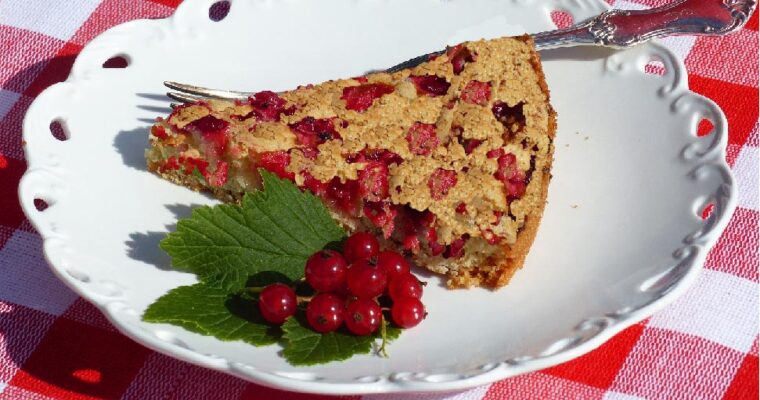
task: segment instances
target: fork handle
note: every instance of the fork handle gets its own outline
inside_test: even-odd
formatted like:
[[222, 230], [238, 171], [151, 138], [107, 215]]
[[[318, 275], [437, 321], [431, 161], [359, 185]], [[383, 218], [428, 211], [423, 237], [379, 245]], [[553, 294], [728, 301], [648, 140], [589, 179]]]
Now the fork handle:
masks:
[[600, 45], [619, 48], [629, 47], [657, 37], [682, 34], [695, 35], [719, 35], [733, 31], [744, 25], [756, 5], [756, 0], [686, 0], [647, 10], [625, 10], [613, 9], [568, 28], [534, 34], [533, 36], [537, 49], [544, 49], [582, 45]]

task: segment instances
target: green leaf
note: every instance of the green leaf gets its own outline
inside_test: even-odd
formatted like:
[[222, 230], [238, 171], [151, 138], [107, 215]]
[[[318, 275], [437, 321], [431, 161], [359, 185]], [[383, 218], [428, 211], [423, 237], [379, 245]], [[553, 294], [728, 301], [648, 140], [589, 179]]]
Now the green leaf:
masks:
[[205, 178], [198, 168], [199, 167], [195, 167], [192, 172], [193, 176], [195, 176], [201, 183], [205, 183], [206, 182]]
[[345, 233], [330, 216], [322, 202], [311, 193], [299, 190], [293, 183], [261, 170], [265, 190], [245, 194], [241, 205], [220, 205], [213, 207], [201, 207], [193, 210], [191, 218], [179, 220], [176, 231], [168, 235], [159, 246], [172, 257], [172, 263], [175, 268], [197, 274], [201, 280], [212, 286], [229, 289], [239, 287], [252, 275], [262, 271], [278, 271], [294, 281], [302, 277], [305, 263], [308, 257], [328, 244], [343, 239]]
[[282, 332], [279, 328], [268, 325], [258, 313], [258, 308], [255, 302], [230, 293], [225, 289], [200, 283], [190, 286], [183, 286], [174, 289], [149, 306], [143, 316], [143, 321], [157, 323], [167, 323], [180, 326], [190, 331], [215, 337], [224, 341], [241, 340], [256, 346], [268, 345], [275, 343], [280, 339]]
[[[340, 331], [321, 334], [316, 332], [309, 328], [302, 314], [288, 319], [282, 326], [284, 343], [284, 349], [282, 353], [288, 362], [295, 366], [306, 366], [336, 361], [346, 360], [354, 355], [370, 353], [380, 337], [379, 332], [369, 336], [357, 336]], [[394, 340], [400, 335], [401, 329], [388, 325], [386, 335], [388, 341]]]

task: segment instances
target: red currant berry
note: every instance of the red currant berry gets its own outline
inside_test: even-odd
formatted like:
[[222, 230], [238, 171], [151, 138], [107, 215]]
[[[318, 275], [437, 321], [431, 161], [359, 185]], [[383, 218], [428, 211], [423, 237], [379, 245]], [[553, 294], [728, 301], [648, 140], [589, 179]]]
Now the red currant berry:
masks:
[[344, 301], [339, 297], [333, 294], [327, 293], [320, 293], [313, 298], [308, 304], [306, 310], [306, 316], [309, 324], [316, 332], [323, 333], [331, 332], [336, 330], [342, 325], [344, 318]]
[[394, 276], [406, 274], [410, 273], [410, 266], [404, 257], [400, 254], [396, 252], [387, 250], [379, 253], [377, 257], [377, 263], [381, 268], [385, 270], [389, 278], [393, 278]]
[[332, 292], [345, 285], [346, 276], [348, 267], [345, 260], [341, 254], [335, 251], [329, 250], [324, 250], [316, 253], [309, 258], [305, 267], [305, 277], [310, 286], [319, 292]]
[[380, 324], [382, 312], [380, 307], [373, 299], [357, 299], [347, 306], [345, 317], [345, 324], [349, 331], [356, 335], [363, 336], [369, 335], [376, 331]]
[[350, 263], [359, 260], [376, 256], [379, 250], [379, 244], [376, 238], [371, 234], [367, 232], [357, 232], [349, 237], [344, 244], [344, 249], [343, 253], [346, 260]]
[[395, 299], [391, 310], [392, 318], [396, 324], [403, 328], [410, 328], [419, 324], [425, 317], [426, 312], [424, 306], [420, 300], [412, 297], [405, 297], [403, 298]]
[[349, 268], [347, 276], [348, 287], [351, 293], [360, 298], [372, 298], [381, 294], [385, 291], [387, 284], [387, 273], [374, 262], [366, 259], [352, 263]]
[[403, 275], [399, 275], [392, 278], [388, 286], [388, 291], [391, 298], [393, 300], [401, 299], [405, 297], [410, 297], [418, 299], [422, 298], [423, 287], [419, 280], [413, 275], [409, 273]]
[[266, 286], [260, 293], [258, 302], [260, 311], [264, 319], [273, 324], [282, 324], [285, 320], [296, 312], [297, 302], [296, 294], [291, 287], [281, 283], [276, 283]]

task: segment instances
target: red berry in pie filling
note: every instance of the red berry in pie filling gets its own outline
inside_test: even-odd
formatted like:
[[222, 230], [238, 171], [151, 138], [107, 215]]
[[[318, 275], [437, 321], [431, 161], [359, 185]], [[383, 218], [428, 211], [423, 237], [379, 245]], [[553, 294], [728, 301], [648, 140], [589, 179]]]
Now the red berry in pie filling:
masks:
[[229, 122], [215, 117], [211, 115], [207, 115], [186, 125], [184, 129], [189, 132], [198, 134], [201, 139], [201, 149], [206, 153], [212, 157], [220, 157], [226, 149], [228, 138], [227, 130]]
[[387, 239], [390, 238], [395, 226], [395, 219], [398, 213], [397, 208], [388, 202], [367, 202], [364, 206], [363, 210], [366, 217], [371, 221], [373, 225], [381, 229], [383, 233], [383, 237]]
[[310, 160], [316, 160], [319, 154], [319, 150], [313, 147], [303, 147], [296, 150], [300, 151], [304, 156], [304, 157]]
[[503, 182], [507, 191], [507, 195], [509, 199], [515, 199], [520, 198], [524, 195], [526, 187], [525, 180], [525, 173], [519, 169], [515, 155], [511, 153], [507, 153], [500, 156], [497, 161], [498, 163], [498, 167], [496, 173], [494, 174], [495, 178]]
[[227, 182], [228, 176], [228, 163], [223, 161], [218, 161], [214, 172], [210, 174], [204, 174], [204, 176], [208, 182], [211, 187], [221, 187]]
[[495, 220], [496, 221], [491, 224], [493, 225], [499, 225], [504, 214], [504, 212], [500, 211], [494, 211]]
[[517, 178], [520, 172], [517, 164], [517, 160], [515, 155], [511, 153], [507, 153], [500, 156], [497, 161], [498, 163], [498, 168], [495, 174], [495, 177], [500, 180], [513, 180]]
[[186, 125], [185, 129], [189, 131], [196, 130], [203, 134], [207, 134], [225, 130], [229, 126], [229, 122], [222, 119], [217, 118], [209, 114]]
[[402, 328], [410, 328], [416, 326], [424, 319], [426, 314], [424, 305], [422, 303], [419, 299], [411, 297], [402, 297], [404, 298], [394, 299], [394, 303], [391, 310], [393, 321]]
[[345, 285], [348, 266], [345, 260], [341, 254], [335, 251], [329, 250], [323, 250], [314, 254], [307, 260], [305, 268], [305, 276], [306, 280], [313, 289], [319, 292], [332, 292]]
[[290, 129], [295, 133], [298, 144], [308, 147], [314, 147], [327, 141], [341, 138], [334, 126], [334, 122], [332, 118], [317, 119], [311, 117], [307, 117], [295, 123], [289, 125]]
[[388, 179], [389, 171], [387, 165], [381, 162], [373, 161], [375, 162], [368, 162], [363, 170], [358, 171], [359, 193], [361, 197], [368, 201], [380, 201], [388, 197]]
[[358, 86], [354, 86], [344, 87], [341, 99], [346, 102], [346, 109], [360, 112], [364, 112], [373, 104], [374, 100], [394, 91], [394, 87], [388, 84], [377, 83], [373, 84], [365, 84]]
[[358, 192], [359, 188], [357, 181], [352, 181], [340, 182], [339, 178], [335, 177], [328, 185], [326, 194], [327, 198], [333, 202], [339, 209], [349, 214], [354, 215], [358, 212], [359, 202]]
[[466, 237], [459, 238], [453, 241], [447, 248], [444, 254], [444, 258], [458, 258], [464, 255], [464, 246], [468, 237], [464, 236]]
[[482, 142], [482, 140], [474, 139], [465, 139], [463, 145], [466, 154], [471, 154]]
[[259, 121], [279, 121], [280, 117], [280, 114], [284, 112], [286, 101], [273, 92], [269, 91], [262, 91], [249, 97], [249, 102], [253, 108], [253, 112]]
[[162, 140], [168, 139], [168, 135], [164, 127], [159, 125], [154, 125], [151, 129], [151, 133], [156, 137]]
[[468, 103], [480, 105], [486, 105], [491, 97], [491, 84], [487, 82], [483, 82], [472, 80], [464, 88], [460, 96], [462, 100]]
[[280, 283], [275, 283], [264, 288], [261, 292], [258, 299], [259, 309], [264, 319], [274, 324], [281, 324], [289, 317], [295, 313], [297, 305], [297, 299], [294, 290], [287, 285]]
[[348, 271], [347, 280], [349, 289], [352, 294], [360, 298], [372, 298], [380, 295], [385, 291], [387, 284], [387, 273], [374, 262], [367, 259], [362, 259], [351, 264]]
[[398, 276], [408, 274], [410, 273], [410, 267], [406, 259], [400, 254], [396, 252], [386, 250], [379, 253], [377, 257], [377, 263], [380, 268], [384, 269], [391, 280]]
[[269, 152], [264, 152], [259, 154], [259, 167], [263, 168], [270, 172], [275, 174], [281, 178], [292, 180], [294, 179], [294, 173], [287, 171], [287, 168], [290, 163], [290, 155], [285, 151], [273, 151]]
[[170, 171], [174, 170], [178, 170], [180, 169], [180, 165], [177, 159], [177, 157], [173, 156], [171, 156], [166, 160], [164, 164], [159, 167], [159, 171], [162, 172]]
[[377, 255], [379, 250], [379, 244], [376, 238], [371, 234], [367, 232], [357, 232], [350, 236], [345, 242], [343, 252], [346, 259], [350, 264], [356, 261], [373, 257]]
[[416, 232], [411, 234], [406, 234], [403, 239], [402, 242], [404, 249], [408, 250], [415, 254], [419, 253], [420, 245], [419, 237], [418, 239]]
[[492, 111], [496, 119], [506, 126], [516, 123], [521, 125], [525, 125], [525, 117], [523, 113], [523, 107], [524, 103], [520, 102], [514, 106], [510, 106], [506, 103], [499, 101], [492, 106]]
[[498, 244], [503, 238], [493, 233], [494, 232], [490, 229], [484, 229], [486, 230], [481, 230], [481, 234], [483, 238], [487, 241], [488, 244], [493, 245]]
[[428, 247], [429, 245], [431, 255], [436, 256], [441, 254], [445, 251], [446, 247], [436, 242], [432, 242], [428, 243]]
[[306, 317], [309, 324], [316, 332], [323, 333], [331, 332], [337, 330], [342, 324], [344, 320], [344, 305], [345, 301], [333, 294], [329, 293], [320, 293], [310, 300], [306, 309]]
[[525, 194], [527, 186], [525, 182], [519, 181], [509, 181], [505, 183], [508, 199], [512, 200], [521, 198]]
[[435, 200], [441, 200], [447, 196], [450, 189], [457, 184], [457, 175], [455, 171], [438, 168], [433, 173], [428, 180], [428, 185], [431, 197]]
[[391, 279], [388, 288], [388, 292], [392, 300], [396, 301], [405, 297], [410, 297], [420, 299], [422, 296], [423, 288], [421, 283], [415, 276], [410, 273], [406, 273], [395, 276]]
[[467, 212], [467, 207], [465, 203], [459, 203], [461, 204], [457, 205], [456, 210], [455, 208], [456, 213], [461, 214], [466, 214]]
[[381, 322], [382, 314], [381, 308], [374, 300], [367, 298], [364, 299], [360, 298], [349, 303], [345, 312], [345, 324], [349, 331], [356, 335], [363, 336], [369, 335], [376, 331]]
[[426, 124], [418, 122], [415, 122], [408, 130], [406, 138], [410, 151], [417, 155], [430, 155], [434, 149], [438, 146], [439, 142], [436, 132], [436, 126], [433, 124]]
[[410, 79], [415, 86], [419, 95], [442, 96], [446, 94], [451, 84], [444, 78], [432, 75], [427, 75], [423, 76], [410, 76]]
[[386, 149], [365, 149], [360, 153], [363, 155], [365, 160], [374, 161], [378, 161], [382, 162], [387, 165], [396, 164], [400, 164], [403, 160], [399, 155], [393, 152]]
[[489, 150], [486, 154], [487, 158], [497, 158], [497, 159], [505, 154], [503, 149], [501, 148], [496, 148], [498, 149]]
[[322, 182], [315, 178], [307, 171], [301, 171], [304, 178], [303, 186], [314, 194], [321, 197], [326, 195], [328, 188], [328, 184]]
[[468, 48], [461, 44], [451, 48], [447, 50], [447, 54], [452, 65], [454, 73], [458, 75], [462, 72], [464, 68], [466, 63], [474, 61], [474, 57]]
[[207, 170], [208, 166], [208, 162], [205, 160], [197, 158], [188, 158], [180, 157], [179, 160], [180, 163], [184, 163], [184, 173], [187, 175], [193, 174], [196, 169], [202, 176], [206, 177], [208, 174]]

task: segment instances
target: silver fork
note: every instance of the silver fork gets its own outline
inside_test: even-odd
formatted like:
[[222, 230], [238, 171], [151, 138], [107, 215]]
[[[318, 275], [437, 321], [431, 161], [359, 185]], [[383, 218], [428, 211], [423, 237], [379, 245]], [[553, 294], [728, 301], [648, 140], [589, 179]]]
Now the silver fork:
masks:
[[[654, 38], [675, 35], [723, 35], [738, 30], [746, 23], [756, 6], [756, 0], [685, 0], [679, 2], [647, 10], [626, 10], [612, 9], [568, 28], [538, 33], [531, 35], [538, 50], [585, 45], [590, 45], [623, 48], [634, 46]], [[208, 99], [240, 100], [248, 98], [251, 93], [247, 92], [213, 89], [167, 81], [163, 84], [174, 91], [166, 93], [170, 98], [185, 103]], [[446, 51], [444, 50], [419, 56], [387, 69], [386, 73], [414, 67], [428, 60], [430, 56], [439, 55]]]

